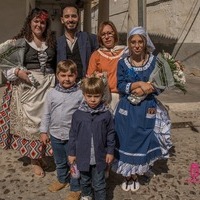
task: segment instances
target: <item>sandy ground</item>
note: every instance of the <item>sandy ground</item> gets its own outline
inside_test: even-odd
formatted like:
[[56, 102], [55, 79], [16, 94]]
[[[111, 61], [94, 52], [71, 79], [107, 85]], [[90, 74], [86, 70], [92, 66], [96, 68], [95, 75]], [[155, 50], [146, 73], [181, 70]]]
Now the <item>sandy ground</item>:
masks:
[[[173, 123], [172, 136], [173, 147], [170, 152], [170, 158], [167, 160], [158, 161], [155, 165], [153, 169], [156, 176], [150, 180], [144, 179], [144, 177], [140, 177], [141, 189], [135, 193], [130, 192], [125, 192], [120, 188], [120, 184], [122, 181], [122, 177], [111, 172], [109, 179], [107, 181], [108, 200], [180, 200], [200, 200], [200, 183], [193, 184], [186, 180], [191, 178], [190, 171], [191, 164], [196, 161], [200, 166], [200, 148], [199, 144], [200, 140], [200, 96], [199, 87], [200, 79], [195, 77], [190, 77], [188, 84], [190, 89], [187, 95], [184, 95], [176, 91], [171, 91], [165, 92], [160, 98], [169, 109], [170, 116]], [[49, 184], [56, 179], [55, 165], [54, 164], [52, 158], [48, 158], [49, 166], [46, 172], [46, 176], [42, 178], [35, 177], [31, 172], [30, 160], [27, 158], [21, 158], [19, 152], [10, 150], [4, 150], [0, 149], [0, 200], [64, 200], [69, 192], [69, 188], [65, 188], [56, 193], [52, 193], [47, 190]], [[3, 88], [0, 88], [0, 95], [2, 95]], [[197, 176], [200, 180], [200, 175]]]

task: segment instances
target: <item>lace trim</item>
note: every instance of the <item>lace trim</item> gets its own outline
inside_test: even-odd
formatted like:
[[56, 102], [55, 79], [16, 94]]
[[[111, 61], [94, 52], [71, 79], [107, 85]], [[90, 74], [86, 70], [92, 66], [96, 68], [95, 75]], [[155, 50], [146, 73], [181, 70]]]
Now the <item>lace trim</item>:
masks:
[[118, 58], [122, 56], [121, 55], [123, 54], [123, 51], [122, 51], [116, 56], [109, 56], [105, 54], [100, 50], [97, 50], [101, 56], [102, 56], [108, 59], [113, 60]]
[[130, 69], [134, 69], [134, 71], [142, 71], [147, 70], [150, 66], [154, 57], [153, 54], [150, 54], [149, 58], [148, 59], [148, 60], [144, 66], [140, 67], [136, 67], [132, 66], [128, 59], [129, 57], [124, 58], [124, 61], [128, 68]]
[[121, 161], [115, 160], [113, 164], [113, 169], [116, 173], [121, 174], [126, 177], [130, 176], [135, 174], [142, 175], [148, 171], [151, 166], [153, 166], [154, 162], [158, 160], [159, 159], [158, 157], [153, 159], [150, 162], [143, 165], [134, 165], [127, 163], [125, 163]]

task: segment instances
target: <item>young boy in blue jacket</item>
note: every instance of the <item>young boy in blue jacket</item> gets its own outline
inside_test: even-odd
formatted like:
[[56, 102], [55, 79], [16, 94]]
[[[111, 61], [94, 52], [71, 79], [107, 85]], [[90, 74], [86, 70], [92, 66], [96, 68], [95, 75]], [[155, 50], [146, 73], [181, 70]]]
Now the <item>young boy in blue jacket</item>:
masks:
[[79, 106], [83, 98], [82, 92], [76, 83], [77, 73], [77, 66], [73, 61], [68, 59], [69, 60], [60, 61], [57, 66], [56, 75], [58, 82], [55, 88], [51, 89], [47, 94], [46, 103], [45, 101], [44, 111], [42, 119], [40, 128], [41, 136], [40, 140], [45, 144], [49, 141], [49, 135], [53, 151], [54, 160], [56, 165], [57, 175], [58, 180], [51, 184], [48, 188], [50, 192], [56, 192], [66, 186], [70, 182], [71, 191], [70, 192], [67, 199], [80, 200], [80, 185], [78, 179], [70, 178], [69, 167], [67, 160], [67, 151], [71, 121], [72, 115]]
[[82, 192], [82, 199], [89, 199], [89, 200], [93, 198], [93, 189], [94, 191], [94, 200], [106, 200], [106, 189], [105, 170], [107, 166], [113, 161], [114, 156], [113, 156], [115, 144], [115, 133], [113, 123], [113, 119], [112, 115], [102, 100], [103, 95], [105, 86], [101, 78], [91, 77], [83, 79], [81, 86], [82, 91], [84, 96], [84, 100], [79, 107], [77, 111], [73, 114], [72, 119], [72, 123], [69, 137], [68, 150], [68, 159], [70, 164], [76, 163], [79, 170], [81, 176], [80, 180]]

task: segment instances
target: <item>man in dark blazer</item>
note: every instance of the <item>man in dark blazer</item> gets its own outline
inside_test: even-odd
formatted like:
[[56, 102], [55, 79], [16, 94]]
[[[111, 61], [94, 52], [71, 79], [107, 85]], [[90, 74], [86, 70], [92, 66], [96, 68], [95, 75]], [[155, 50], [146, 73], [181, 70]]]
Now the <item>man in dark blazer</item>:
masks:
[[64, 7], [62, 11], [61, 22], [64, 26], [65, 30], [64, 35], [60, 36], [57, 40], [57, 62], [61, 61], [62, 60], [70, 59], [74, 61], [77, 65], [78, 70], [78, 74], [77, 81], [78, 81], [83, 77], [85, 76], [87, 69], [89, 61], [90, 55], [91, 57], [92, 52], [98, 48], [98, 44], [96, 35], [85, 32], [79, 31], [78, 29], [78, 25], [80, 17], [79, 14], [79, 10], [77, 6], [73, 4], [69, 4]]

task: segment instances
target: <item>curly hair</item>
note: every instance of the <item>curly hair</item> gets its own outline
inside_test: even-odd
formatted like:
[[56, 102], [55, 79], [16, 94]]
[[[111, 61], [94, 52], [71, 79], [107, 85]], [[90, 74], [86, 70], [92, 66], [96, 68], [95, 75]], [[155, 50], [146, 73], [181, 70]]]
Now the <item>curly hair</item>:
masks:
[[55, 47], [56, 41], [55, 32], [51, 31], [50, 27], [51, 23], [51, 21], [47, 10], [38, 8], [35, 8], [31, 10], [29, 14], [26, 18], [23, 26], [19, 33], [15, 36], [12, 38], [15, 39], [23, 38], [25, 37], [28, 42], [31, 42], [33, 40], [33, 36], [31, 28], [31, 22], [34, 17], [37, 17], [43, 15], [45, 16], [46, 24], [46, 28], [43, 34], [43, 36], [46, 42], [46, 45], [50, 47]]

